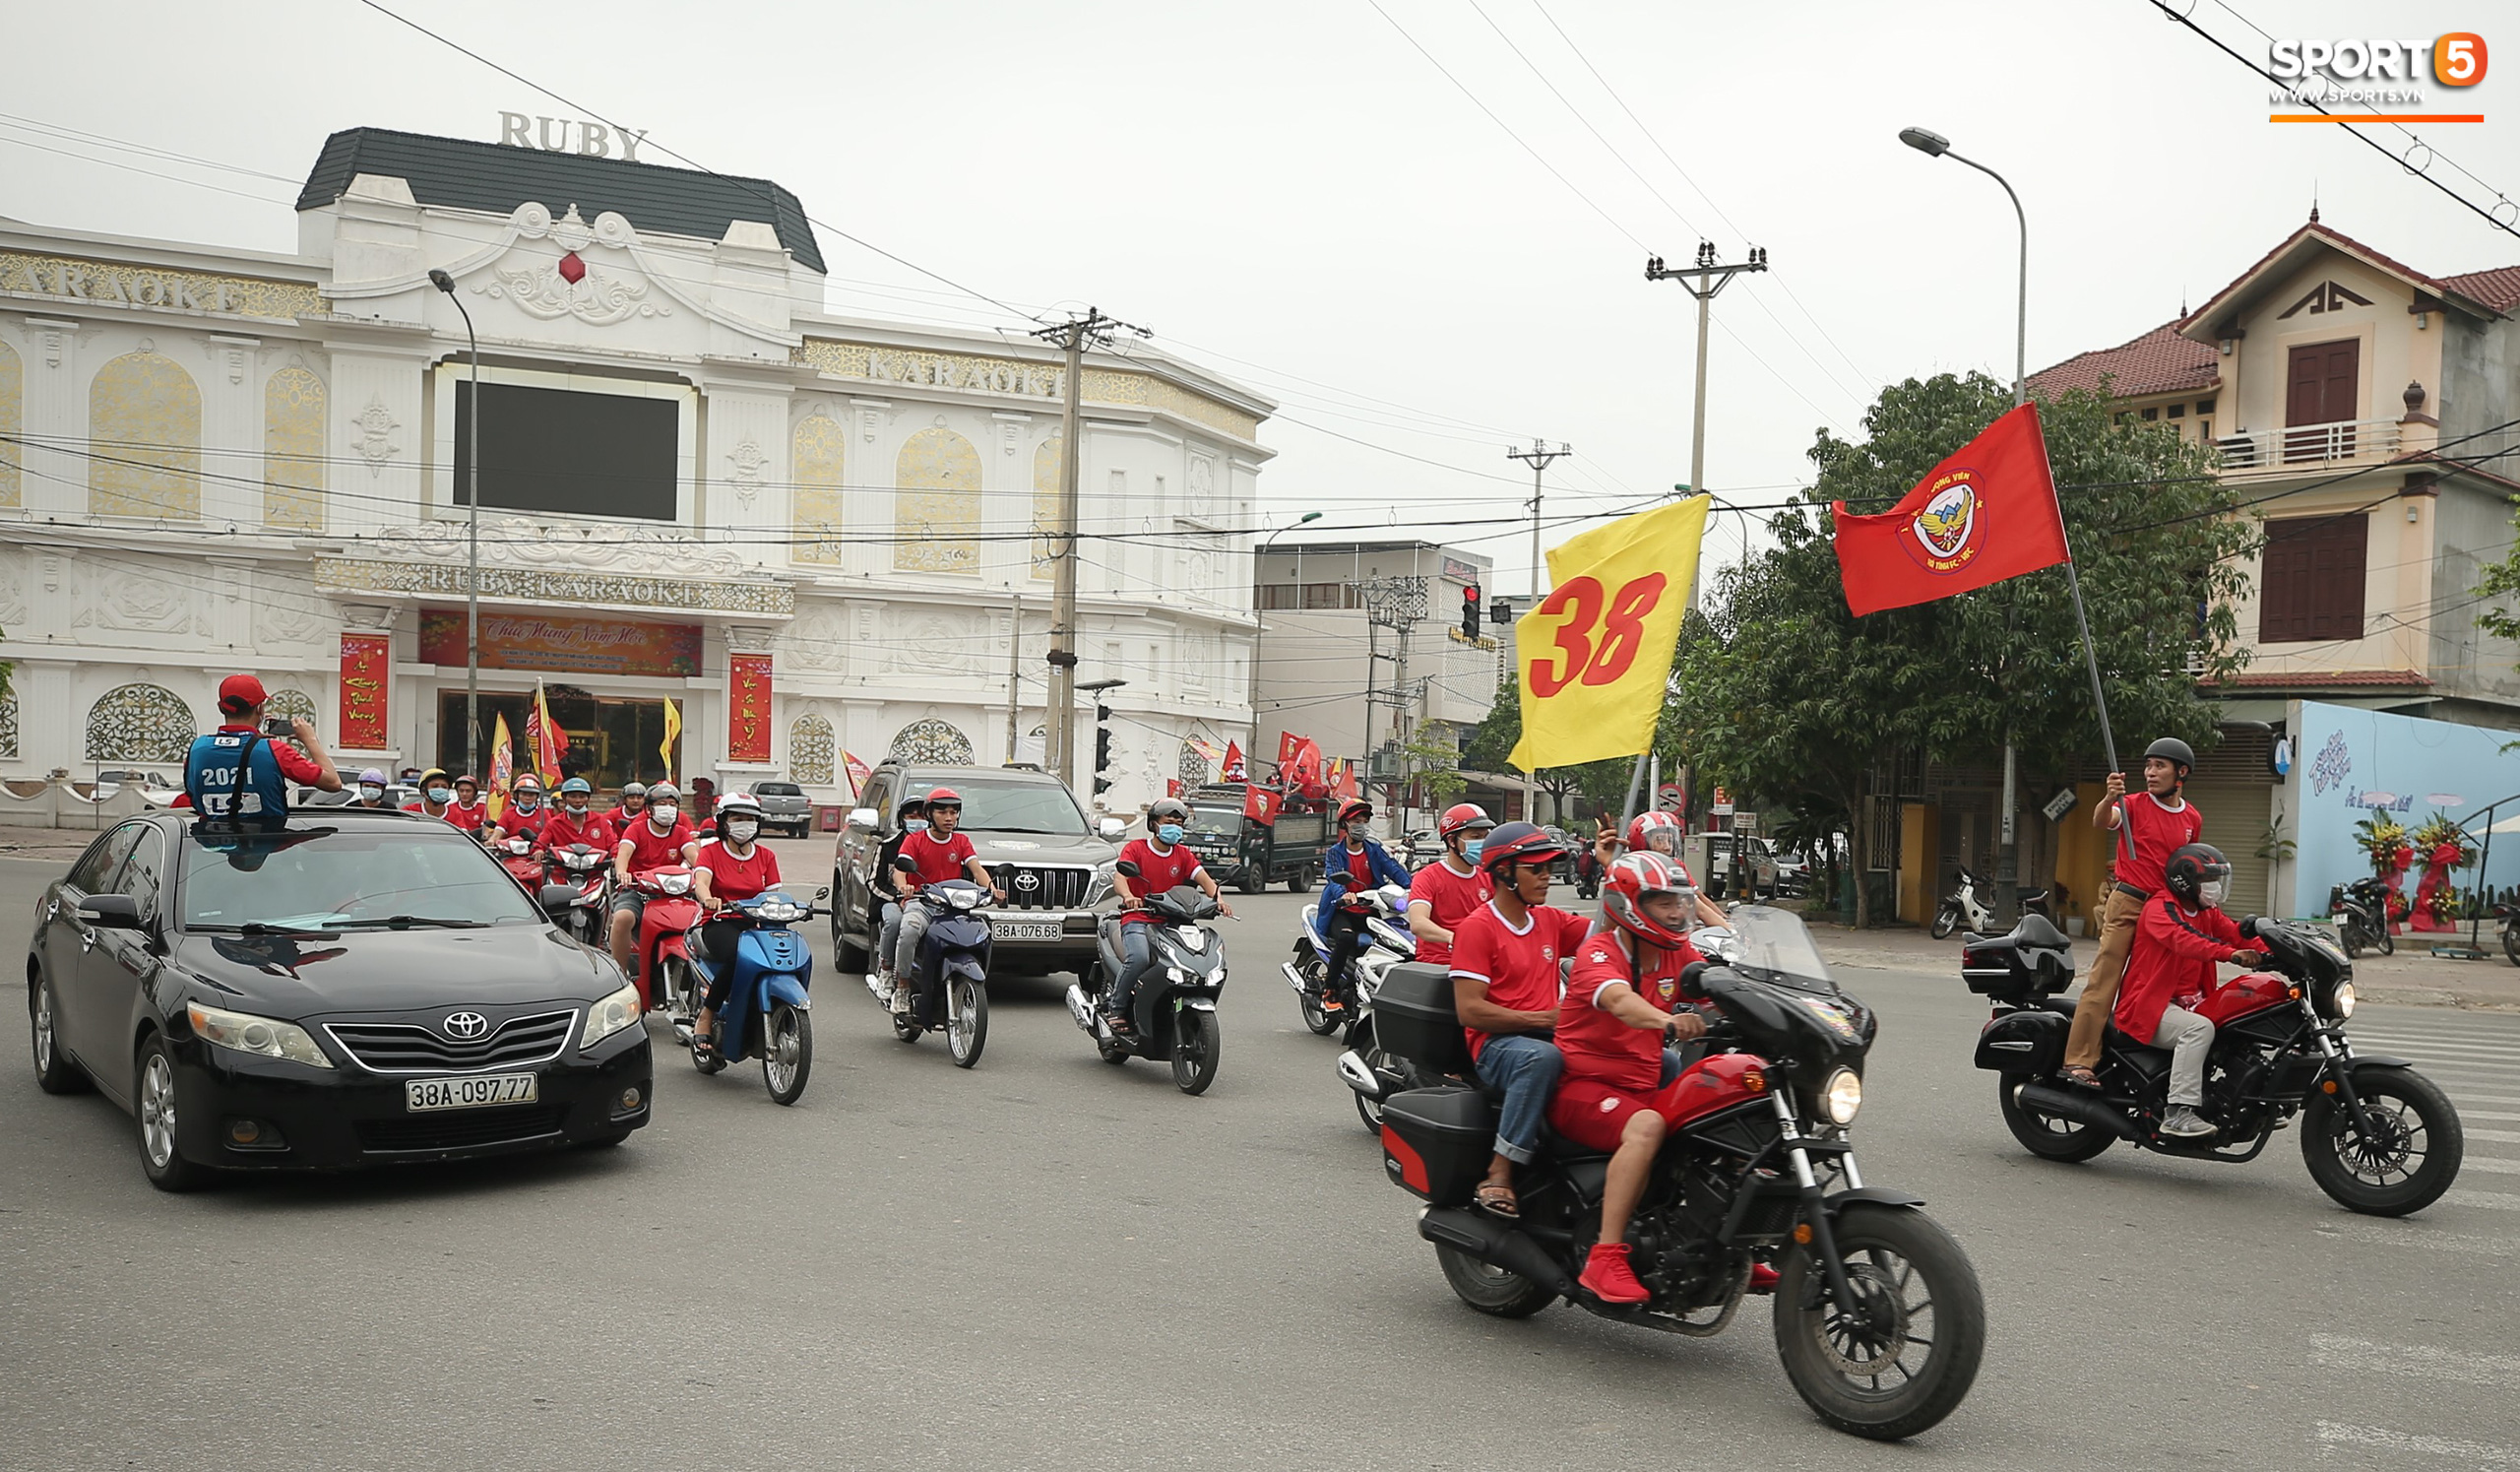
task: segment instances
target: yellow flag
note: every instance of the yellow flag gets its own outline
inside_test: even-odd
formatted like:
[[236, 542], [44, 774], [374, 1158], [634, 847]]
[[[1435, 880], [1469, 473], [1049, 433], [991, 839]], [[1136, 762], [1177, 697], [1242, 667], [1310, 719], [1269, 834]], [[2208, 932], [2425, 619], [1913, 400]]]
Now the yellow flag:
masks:
[[670, 699], [663, 700], [664, 736], [660, 748], [668, 782], [673, 780], [674, 766], [674, 749], [682, 729], [680, 714], [676, 703]]
[[489, 768], [486, 817], [492, 824], [501, 821], [507, 801], [507, 791], [514, 773], [513, 736], [502, 713], [495, 716], [492, 760]]
[[1524, 772], [1642, 753], [1651, 745], [1684, 611], [1689, 604], [1710, 498], [1702, 495], [1625, 518], [1572, 539], [1547, 553], [1554, 592], [1516, 625], [1523, 734], [1508, 761]]

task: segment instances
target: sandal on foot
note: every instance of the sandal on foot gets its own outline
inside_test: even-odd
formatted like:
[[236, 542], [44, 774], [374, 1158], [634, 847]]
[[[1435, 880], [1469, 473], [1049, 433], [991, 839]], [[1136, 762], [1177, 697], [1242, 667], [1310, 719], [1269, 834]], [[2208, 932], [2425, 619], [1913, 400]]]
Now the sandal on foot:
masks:
[[1102, 1012], [1101, 1019], [1105, 1028], [1116, 1038], [1134, 1040], [1136, 1036], [1135, 1030], [1129, 1018], [1122, 1014], [1110, 1012]]
[[1492, 1183], [1482, 1183], [1475, 1191], [1475, 1205], [1490, 1214], [1507, 1219], [1519, 1219], [1518, 1199], [1512, 1187]]
[[2083, 1088], [2098, 1089], [2103, 1087], [2093, 1068], [2081, 1065], [2072, 1065], [2061, 1070], [2060, 1077], [2068, 1084]]

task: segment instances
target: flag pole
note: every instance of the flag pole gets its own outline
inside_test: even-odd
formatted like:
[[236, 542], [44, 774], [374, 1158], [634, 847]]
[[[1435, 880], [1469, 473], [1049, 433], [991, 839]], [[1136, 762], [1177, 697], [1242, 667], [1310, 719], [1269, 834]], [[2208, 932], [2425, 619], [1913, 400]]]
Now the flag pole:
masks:
[[[2057, 501], [2057, 523], [2064, 544], [2069, 594], [2083, 650], [2102, 736], [2108, 772], [2117, 774], [2120, 770], [2095, 645], [2091, 634], [2070, 537], [2058, 496]], [[2038, 438], [2043, 462], [2054, 497], [2052, 465], [2048, 461], [2043, 420]], [[2132, 859], [2131, 837], [2122, 818], [2116, 826], [2119, 851]]]

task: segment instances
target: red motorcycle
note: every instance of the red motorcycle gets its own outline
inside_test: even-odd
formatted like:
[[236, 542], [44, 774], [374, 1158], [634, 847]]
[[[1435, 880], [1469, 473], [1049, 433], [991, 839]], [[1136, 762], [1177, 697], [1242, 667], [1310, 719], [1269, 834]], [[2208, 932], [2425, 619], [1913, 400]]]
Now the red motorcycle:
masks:
[[544, 850], [543, 858], [547, 866], [544, 883], [566, 883], [578, 892], [570, 907], [570, 916], [564, 927], [574, 937], [587, 944], [601, 946], [608, 905], [609, 856], [588, 844], [576, 843], [563, 848]]
[[630, 881], [633, 888], [648, 897], [643, 905], [636, 947], [637, 978], [648, 1010], [661, 1009], [689, 987], [684, 974], [690, 967], [687, 932], [701, 918], [702, 906], [693, 893], [693, 871], [677, 864], [636, 872]]
[[538, 894], [546, 876], [546, 865], [542, 857], [534, 853], [534, 840], [530, 835], [519, 834], [498, 840], [487, 846], [507, 871], [532, 893]]

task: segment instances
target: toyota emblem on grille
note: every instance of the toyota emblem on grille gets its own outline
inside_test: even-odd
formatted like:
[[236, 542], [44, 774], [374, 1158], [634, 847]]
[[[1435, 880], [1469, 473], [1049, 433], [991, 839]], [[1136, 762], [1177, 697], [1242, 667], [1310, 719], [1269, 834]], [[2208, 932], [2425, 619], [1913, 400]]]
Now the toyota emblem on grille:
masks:
[[463, 1011], [448, 1015], [441, 1026], [449, 1038], [461, 1041], [478, 1039], [488, 1032], [489, 1025], [488, 1020], [478, 1012]]
[[1039, 887], [1040, 880], [1037, 874], [1029, 870], [1019, 871], [1013, 881], [1015, 889], [1029, 892]]

